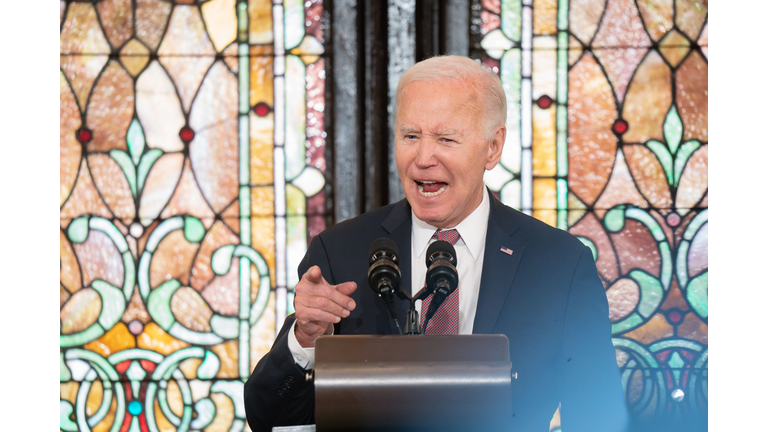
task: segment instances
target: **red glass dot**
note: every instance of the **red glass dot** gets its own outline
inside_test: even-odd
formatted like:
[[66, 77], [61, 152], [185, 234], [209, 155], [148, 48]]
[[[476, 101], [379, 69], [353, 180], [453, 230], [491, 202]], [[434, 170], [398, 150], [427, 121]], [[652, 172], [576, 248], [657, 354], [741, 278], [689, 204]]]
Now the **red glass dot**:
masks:
[[149, 372], [153, 372], [156, 368], [156, 364], [152, 362], [147, 360], [141, 359], [140, 362], [142, 368]]
[[190, 141], [194, 138], [195, 134], [193, 130], [187, 126], [186, 126], [181, 129], [181, 130], [179, 134], [181, 139], [186, 142]]
[[669, 311], [668, 318], [671, 323], [678, 323], [682, 321], [682, 316], [680, 312], [676, 310], [674, 310], [670, 312]]
[[77, 139], [82, 143], [86, 143], [91, 140], [92, 136], [92, 132], [88, 129], [84, 127], [83, 127], [76, 132]]
[[545, 95], [539, 97], [536, 103], [540, 108], [545, 109], [549, 108], [552, 105], [553, 101], [549, 96]]
[[118, 373], [123, 373], [127, 370], [131, 363], [131, 361], [129, 360], [125, 360], [115, 365], [115, 369], [116, 369]]
[[628, 126], [627, 122], [621, 119], [619, 119], [614, 122], [613, 127], [614, 132], [618, 134], [622, 134], [626, 132], [628, 130]]
[[256, 104], [254, 108], [254, 112], [259, 116], [263, 117], [267, 115], [271, 111], [270, 106], [263, 102], [260, 102]]
[[681, 221], [680, 217], [677, 213], [673, 212], [666, 216], [666, 221], [669, 227], [674, 227], [678, 226]]

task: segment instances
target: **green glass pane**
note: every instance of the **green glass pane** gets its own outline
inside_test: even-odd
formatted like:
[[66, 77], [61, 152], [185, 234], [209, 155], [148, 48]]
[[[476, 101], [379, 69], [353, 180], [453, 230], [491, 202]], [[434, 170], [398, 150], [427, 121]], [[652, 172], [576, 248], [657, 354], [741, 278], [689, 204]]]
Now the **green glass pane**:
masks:
[[522, 9], [522, 5], [521, 0], [502, 1], [500, 14], [501, 24], [501, 28], [505, 35], [511, 40], [519, 43], [521, 39], [521, 27], [522, 19], [521, 15]]
[[683, 132], [683, 126], [680, 117], [674, 104], [673, 103], [665, 119], [665, 122], [663, 127], [665, 139], [669, 147], [671, 153], [675, 153], [681, 141]]

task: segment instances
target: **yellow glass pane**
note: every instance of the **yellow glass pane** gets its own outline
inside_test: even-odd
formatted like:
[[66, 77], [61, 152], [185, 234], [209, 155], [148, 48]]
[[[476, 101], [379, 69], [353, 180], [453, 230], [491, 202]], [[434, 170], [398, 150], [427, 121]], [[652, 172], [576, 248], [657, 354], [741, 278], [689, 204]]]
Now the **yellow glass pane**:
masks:
[[272, 56], [274, 53], [274, 49], [273, 45], [269, 44], [264, 44], [262, 45], [253, 45], [249, 47], [250, 56]]
[[178, 383], [174, 380], [169, 380], [167, 388], [167, 398], [168, 404], [172, 412], [178, 416], [182, 416], [184, 407], [182, 396]]
[[537, 178], [533, 178], [533, 209], [557, 209], [557, 204], [556, 199], [557, 195], [556, 184], [556, 179]]
[[211, 423], [205, 429], [206, 432], [229, 431], [233, 422], [235, 417], [234, 412], [234, 405], [231, 399], [227, 395], [220, 393], [214, 393], [210, 395], [210, 399], [214, 404], [216, 408], [216, 414]]
[[251, 111], [250, 116], [250, 182], [254, 185], [265, 185], [272, 184], [274, 180], [273, 166], [274, 144], [273, 140], [274, 126], [274, 115], [270, 113], [262, 118]]
[[237, 20], [235, 4], [235, 0], [213, 0], [201, 5], [201, 11], [209, 35], [217, 52], [221, 52], [225, 47], [235, 40], [237, 33]]
[[146, 65], [149, 61], [149, 49], [137, 39], [133, 38], [120, 50], [120, 61], [128, 72], [134, 77], [136, 77]]
[[547, 109], [542, 109], [534, 105], [532, 111], [533, 119], [533, 135], [532, 150], [533, 172], [533, 176], [555, 176], [557, 168], [556, 129], [556, 111], [553, 106]]
[[269, 56], [257, 56], [250, 58], [251, 73], [250, 74], [250, 105], [253, 106], [260, 102], [265, 103], [271, 107], [274, 107], [274, 95], [273, 82], [274, 78], [273, 69], [273, 58]]
[[[103, 397], [103, 387], [101, 381], [97, 380], [93, 382], [86, 399], [86, 405], [85, 412], [88, 417], [92, 416], [97, 412], [101, 405]], [[116, 399], [113, 395], [109, 411], [106, 416], [90, 430], [94, 432], [107, 432], [112, 425], [115, 416], [116, 406]]]
[[550, 35], [556, 34], [557, 30], [557, 0], [533, 0], [533, 31], [534, 35], [541, 35], [545, 34]]
[[674, 336], [674, 329], [663, 315], [657, 313], [650, 320], [640, 327], [630, 332], [623, 334], [622, 337], [631, 338], [643, 344], [649, 344], [658, 340]]
[[197, 371], [198, 367], [202, 364], [203, 359], [197, 358], [189, 358], [179, 363], [179, 368], [187, 379], [192, 379], [197, 378]]
[[164, 331], [154, 322], [151, 322], [145, 326], [143, 332], [137, 336], [137, 347], [157, 352], [164, 355], [168, 355], [180, 349], [190, 346], [188, 343], [178, 340]]
[[664, 57], [670, 64], [672, 67], [676, 67], [680, 63], [690, 50], [690, 43], [683, 35], [673, 29], [659, 42], [659, 50]]
[[129, 332], [127, 327], [123, 322], [119, 322], [105, 334], [99, 338], [85, 345], [84, 348], [100, 354], [105, 357], [117, 352], [127, 349], [134, 348], [136, 344], [134, 336]]
[[272, 288], [276, 287], [275, 272], [275, 222], [274, 217], [254, 217], [251, 218], [251, 243], [253, 248], [260, 253], [267, 263], [269, 271]]
[[274, 215], [274, 189], [270, 186], [251, 187], [251, 215], [256, 216], [270, 216]]
[[76, 381], [68, 381], [70, 382], [60, 383], [60, 399], [68, 401], [75, 407], [77, 395], [80, 385], [80, 383]]
[[557, 225], [557, 210], [533, 210], [532, 215], [535, 218], [551, 226], [556, 227]]
[[267, 44], [273, 42], [272, 4], [272, 0], [248, 0], [249, 27], [249, 44]]
[[235, 379], [239, 378], [238, 369], [238, 340], [232, 340], [221, 344], [213, 345], [210, 349], [218, 356], [220, 363], [220, 367], [216, 377], [223, 379]]
[[159, 399], [155, 397], [154, 406], [154, 415], [157, 426], [160, 432], [176, 432], [177, 428], [164, 416], [159, 405]]

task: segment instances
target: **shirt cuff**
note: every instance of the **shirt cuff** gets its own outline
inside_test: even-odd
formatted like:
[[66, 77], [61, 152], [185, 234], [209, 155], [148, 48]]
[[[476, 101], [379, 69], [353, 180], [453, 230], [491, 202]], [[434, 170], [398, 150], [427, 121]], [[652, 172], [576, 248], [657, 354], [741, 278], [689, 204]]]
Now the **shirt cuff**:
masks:
[[312, 369], [314, 365], [314, 347], [310, 348], [303, 348], [298, 342], [295, 333], [295, 325], [290, 328], [288, 339], [288, 346], [291, 353], [296, 364], [306, 370]]

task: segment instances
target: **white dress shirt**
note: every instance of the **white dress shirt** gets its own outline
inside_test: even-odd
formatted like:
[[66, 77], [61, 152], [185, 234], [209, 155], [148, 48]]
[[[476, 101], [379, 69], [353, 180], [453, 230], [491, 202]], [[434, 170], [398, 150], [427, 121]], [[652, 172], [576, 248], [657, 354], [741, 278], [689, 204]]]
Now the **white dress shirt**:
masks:
[[[472, 334], [480, 287], [490, 205], [487, 189], [483, 188], [483, 198], [479, 206], [459, 224], [445, 229], [456, 229], [461, 237], [454, 246], [456, 252], [457, 270], [459, 277], [459, 334]], [[437, 229], [416, 217], [412, 210], [411, 254], [412, 296], [424, 287], [427, 268], [426, 263], [426, 251], [429, 244], [433, 242], [432, 237]], [[288, 345], [296, 364], [305, 369], [310, 369], [314, 367], [314, 348], [304, 348], [297, 341], [294, 327], [289, 331], [288, 340]], [[417, 300], [416, 309], [421, 316], [421, 300]]]
[[[443, 229], [456, 229], [461, 237], [454, 246], [456, 252], [457, 270], [459, 277], [459, 334], [472, 334], [478, 299], [481, 278], [490, 205], [487, 189], [483, 188], [483, 198], [479, 206], [457, 226]], [[412, 213], [411, 260], [412, 279], [411, 284], [412, 296], [424, 287], [427, 269], [426, 264], [426, 250], [433, 241], [432, 236], [438, 229], [420, 220]], [[421, 300], [416, 300], [416, 308], [421, 318]]]

